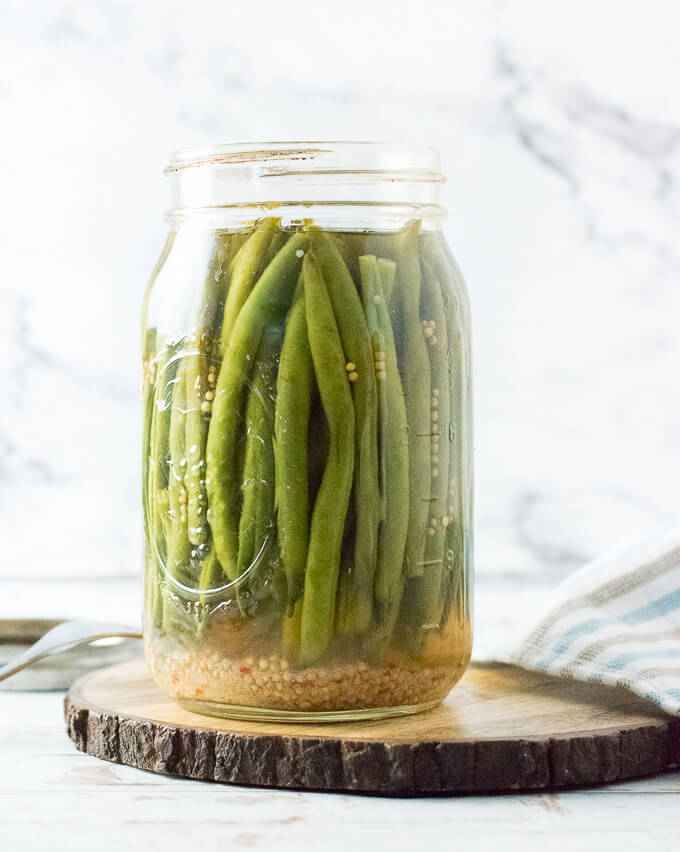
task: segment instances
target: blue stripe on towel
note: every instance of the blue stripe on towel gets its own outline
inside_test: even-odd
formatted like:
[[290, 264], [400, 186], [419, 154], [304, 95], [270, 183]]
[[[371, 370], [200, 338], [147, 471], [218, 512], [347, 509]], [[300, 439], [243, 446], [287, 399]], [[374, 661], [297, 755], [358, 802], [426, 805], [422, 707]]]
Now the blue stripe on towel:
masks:
[[[620, 656], [613, 658], [608, 662], [599, 664], [599, 667], [604, 670], [618, 671], [624, 668], [632, 662], [647, 658], [651, 658], [678, 657], [678, 648], [672, 648], [664, 651], [650, 650], [618, 655]], [[592, 664], [597, 664], [595, 660]]]
[[552, 653], [548, 659], [546, 667], [555, 659], [565, 653], [577, 638], [585, 634], [591, 633], [608, 624], [610, 620], [601, 618], [599, 619], [591, 619], [573, 627], [566, 631], [564, 635], [556, 643]]
[[677, 589], [634, 611], [627, 616], [624, 616], [621, 620], [630, 625], [642, 623], [651, 618], [655, 618], [663, 616], [680, 608], [680, 589]]
[[608, 619], [602, 618], [590, 619], [572, 627], [557, 641], [552, 652], [546, 661], [538, 664], [537, 669], [547, 671], [559, 657], [566, 653], [577, 638], [592, 633], [603, 627], [616, 621], [630, 625], [642, 624], [647, 620], [664, 616], [680, 608], [680, 588], [663, 596], [623, 616]]

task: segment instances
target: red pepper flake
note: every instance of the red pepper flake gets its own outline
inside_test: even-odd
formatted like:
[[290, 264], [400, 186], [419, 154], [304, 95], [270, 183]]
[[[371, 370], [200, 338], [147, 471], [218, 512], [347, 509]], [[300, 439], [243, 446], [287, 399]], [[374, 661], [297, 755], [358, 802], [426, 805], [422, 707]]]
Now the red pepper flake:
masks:
[[177, 673], [174, 673], [171, 679], [173, 684], [177, 684], [179, 681], [179, 677]]
[[240, 669], [240, 673], [243, 675], [247, 675], [251, 673], [252, 669], [250, 666], [241, 666]]

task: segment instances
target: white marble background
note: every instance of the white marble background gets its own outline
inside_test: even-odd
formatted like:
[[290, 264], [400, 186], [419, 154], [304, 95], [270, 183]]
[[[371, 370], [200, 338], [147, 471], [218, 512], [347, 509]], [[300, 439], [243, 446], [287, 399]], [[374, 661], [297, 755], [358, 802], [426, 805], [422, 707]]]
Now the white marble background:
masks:
[[139, 317], [143, 288], [163, 242], [166, 187], [160, 173], [170, 149], [186, 144], [267, 139], [367, 139], [423, 143], [439, 147], [446, 175], [447, 235], [468, 279], [475, 325], [478, 651], [485, 654], [565, 574], [608, 547], [677, 522], [680, 503], [680, 241], [680, 97], [679, 5], [672, 0], [543, 2], [539, 0], [276, 2], [241, 3], [162, 0], [0, 0], [0, 221], [2, 272], [0, 279], [0, 616], [76, 615], [98, 606], [102, 615], [135, 620], [139, 609], [138, 363]]

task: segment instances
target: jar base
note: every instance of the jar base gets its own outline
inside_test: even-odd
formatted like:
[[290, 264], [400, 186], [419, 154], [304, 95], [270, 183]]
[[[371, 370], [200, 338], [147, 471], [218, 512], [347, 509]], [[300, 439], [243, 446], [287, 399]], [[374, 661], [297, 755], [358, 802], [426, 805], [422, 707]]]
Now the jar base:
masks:
[[416, 704], [340, 710], [321, 710], [317, 711], [287, 710], [243, 705], [227, 704], [206, 700], [174, 697], [174, 701], [185, 709], [202, 715], [241, 721], [324, 724], [329, 723], [343, 723], [357, 721], [375, 721], [412, 715], [433, 709], [442, 703], [442, 698]]

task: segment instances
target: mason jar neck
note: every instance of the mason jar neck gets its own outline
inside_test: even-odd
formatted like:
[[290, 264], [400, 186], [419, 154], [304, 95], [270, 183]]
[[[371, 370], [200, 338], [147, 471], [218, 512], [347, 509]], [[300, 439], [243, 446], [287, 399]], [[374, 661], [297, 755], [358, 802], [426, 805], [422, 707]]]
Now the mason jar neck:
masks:
[[329, 226], [374, 229], [379, 219], [381, 230], [397, 229], [408, 219], [421, 218], [425, 227], [436, 228], [446, 213], [440, 205], [440, 190], [444, 180], [439, 168], [439, 155], [434, 149], [416, 146], [374, 143], [320, 142], [234, 144], [180, 150], [174, 153], [165, 171], [171, 181], [171, 220], [211, 222], [214, 227], [234, 227], [263, 215], [279, 215], [284, 224], [296, 224], [312, 218]]

